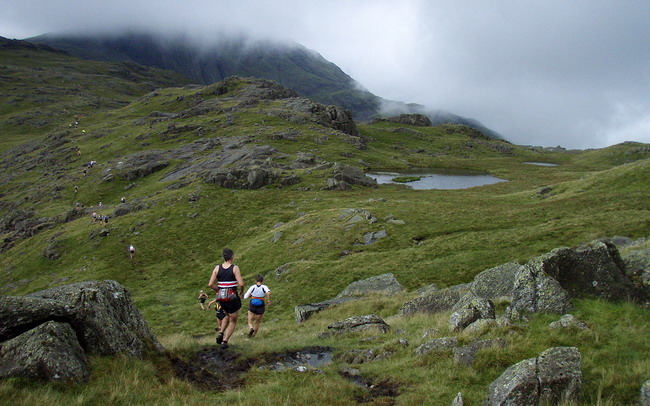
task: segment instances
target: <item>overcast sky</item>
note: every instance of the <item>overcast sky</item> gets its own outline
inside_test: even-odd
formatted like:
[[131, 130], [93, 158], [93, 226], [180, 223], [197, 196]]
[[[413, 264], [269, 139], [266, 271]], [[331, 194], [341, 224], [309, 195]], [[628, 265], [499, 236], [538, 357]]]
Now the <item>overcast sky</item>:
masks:
[[206, 39], [219, 30], [236, 32], [242, 30], [256, 37], [296, 41], [316, 51], [334, 63], [376, 95], [390, 99], [417, 103], [476, 119], [514, 143], [573, 148], [598, 148], [629, 140], [650, 143], [650, 0], [500, 0], [496, 2], [480, 0], [332, 0], [324, 1], [288, 0], [181, 0], [175, 1], [111, 0], [1, 0], [0, 35], [12, 38], [24, 38], [48, 32], [114, 30], [142, 28], [165, 32], [183, 30]]

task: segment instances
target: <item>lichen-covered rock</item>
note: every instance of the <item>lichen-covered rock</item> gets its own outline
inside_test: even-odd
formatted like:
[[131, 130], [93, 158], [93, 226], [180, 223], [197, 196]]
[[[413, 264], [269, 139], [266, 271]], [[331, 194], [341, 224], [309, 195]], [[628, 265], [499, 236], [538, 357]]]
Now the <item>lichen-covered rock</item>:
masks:
[[473, 308], [464, 308], [454, 312], [450, 317], [448, 323], [450, 330], [455, 332], [462, 331], [463, 329], [479, 319], [479, 314], [477, 310]]
[[26, 297], [0, 296], [0, 342], [17, 336], [29, 330], [50, 320], [61, 320], [72, 323], [75, 319], [76, 309], [71, 305], [60, 301], [35, 297]]
[[536, 358], [528, 359], [511, 366], [498, 378], [490, 385], [488, 399], [485, 405], [516, 405], [520, 406], [546, 404], [559, 404], [564, 401], [577, 402], [579, 398], [582, 380], [580, 352], [574, 347], [554, 347], [543, 352]]
[[461, 296], [460, 290], [448, 288], [446, 289], [438, 290], [424, 296], [419, 297], [405, 303], [399, 311], [397, 315], [411, 315], [417, 313], [436, 313], [449, 310], [457, 303]]
[[560, 329], [558, 328], [568, 329], [589, 330], [589, 327], [584, 323], [571, 314], [565, 314], [558, 320], [554, 322], [550, 323], [549, 327], [553, 329]]
[[525, 265], [520, 268], [515, 279], [513, 294], [513, 300], [510, 307], [506, 312], [508, 317], [512, 319], [516, 319], [520, 318], [522, 314], [529, 313], [543, 312], [564, 314], [572, 309], [571, 299], [568, 293], [563, 289], [558, 281], [548, 275], [533, 262]]
[[351, 297], [364, 296], [372, 293], [389, 294], [398, 293], [404, 291], [405, 289], [399, 282], [392, 273], [388, 273], [379, 275], [362, 280], [353, 282], [344, 289], [336, 298], [345, 297]]
[[514, 262], [510, 262], [483, 271], [475, 277], [470, 289], [473, 294], [479, 297], [487, 299], [494, 299], [503, 297], [511, 299], [516, 274], [521, 264]]
[[453, 312], [449, 320], [449, 328], [453, 331], [461, 331], [471, 324], [480, 319], [495, 319], [495, 310], [494, 305], [491, 300], [481, 298], [476, 296], [472, 293], [468, 293], [462, 297], [452, 308]]
[[444, 337], [436, 339], [426, 342], [415, 349], [415, 353], [418, 355], [423, 355], [435, 350], [440, 350], [451, 349], [458, 346], [458, 337]]
[[555, 347], [544, 351], [537, 359], [537, 365], [540, 390], [540, 403], [558, 404], [564, 401], [571, 401], [578, 402], [582, 383], [581, 360], [581, 355], [577, 348], [573, 347]]
[[625, 264], [625, 272], [632, 280], [636, 286], [640, 286], [645, 294], [645, 299], [650, 301], [650, 248], [647, 248], [630, 252], [622, 257]]
[[75, 312], [74, 320], [70, 324], [76, 332], [80, 342], [85, 351], [90, 354], [109, 355], [115, 355], [122, 354], [142, 359], [150, 351], [157, 352], [162, 351], [162, 347], [148, 326], [137, 307], [133, 304], [130, 294], [123, 286], [114, 281], [107, 280], [102, 282], [94, 281], [87, 281], [57, 287], [27, 295], [26, 298], [38, 298], [55, 300], [73, 307]]
[[71, 382], [79, 383], [87, 381], [90, 375], [90, 367], [86, 356], [77, 339], [75, 332], [68, 323], [48, 321], [14, 338], [3, 342], [0, 348], [0, 378], [19, 377], [41, 380]]
[[352, 333], [369, 330], [377, 330], [382, 333], [386, 333], [390, 328], [387, 323], [377, 315], [371, 314], [372, 315], [359, 316], [355, 316], [332, 324], [328, 326], [328, 333], [321, 333], [321, 336], [327, 336], [333, 334], [343, 334]]

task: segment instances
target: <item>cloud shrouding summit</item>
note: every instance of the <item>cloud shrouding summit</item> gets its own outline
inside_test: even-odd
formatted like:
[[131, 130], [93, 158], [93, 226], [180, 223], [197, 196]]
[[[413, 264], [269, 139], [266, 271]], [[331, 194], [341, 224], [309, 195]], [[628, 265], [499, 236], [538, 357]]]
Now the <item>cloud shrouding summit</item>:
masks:
[[650, 143], [650, 48], [647, 44], [650, 3], [636, 0], [547, 1], [543, 2], [506, 0], [494, 3], [471, 0], [465, 2], [413, 0], [398, 1], [374, 0], [315, 2], [284, 0], [273, 2], [254, 0], [237, 2], [199, 0], [150, 2], [137, 0], [71, 2], [67, 0], [5, 2], [0, 19], [0, 35], [13, 38], [24, 38], [50, 32], [117, 32], [134, 28], [163, 34], [183, 32], [201, 42], [211, 42], [218, 34], [244, 32], [253, 37], [296, 41], [319, 52], [374, 93], [385, 98], [416, 103], [477, 119], [515, 143], [581, 148], [601, 147], [628, 140]]

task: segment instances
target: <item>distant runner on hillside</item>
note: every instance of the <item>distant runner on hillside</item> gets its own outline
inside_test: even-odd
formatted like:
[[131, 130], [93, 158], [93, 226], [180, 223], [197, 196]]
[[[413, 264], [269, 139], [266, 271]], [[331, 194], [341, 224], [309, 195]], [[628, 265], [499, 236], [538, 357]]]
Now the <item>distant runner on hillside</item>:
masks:
[[[250, 297], [252, 298], [249, 304], [248, 311], [248, 324], [250, 329], [247, 337], [252, 337], [256, 335], [259, 330], [262, 318], [265, 311], [266, 304], [271, 305], [271, 291], [267, 286], [262, 284], [264, 278], [260, 273], [256, 278], [256, 284], [252, 285], [247, 291], [244, 296], [244, 300]], [[268, 296], [268, 298], [265, 303], [265, 296]]]
[[208, 297], [206, 293], [202, 290], [201, 290], [199, 295], [198, 298], [200, 301], [200, 306], [202, 310], [206, 310], [204, 306], [204, 304], [206, 301]]
[[238, 289], [243, 297], [244, 290], [244, 284], [239, 267], [233, 264], [234, 254], [231, 249], [227, 248], [223, 251], [224, 262], [213, 269], [211, 277], [208, 286], [216, 292], [219, 301], [226, 315], [221, 326], [221, 330], [216, 340], [219, 345], [224, 349], [228, 348], [228, 342], [236, 327], [238, 316], [238, 312], [241, 307], [241, 298]]
[[133, 244], [129, 245], [128, 249], [129, 251], [130, 259], [134, 259], [133, 258], [135, 251], [135, 249], [133, 245], [131, 245]]

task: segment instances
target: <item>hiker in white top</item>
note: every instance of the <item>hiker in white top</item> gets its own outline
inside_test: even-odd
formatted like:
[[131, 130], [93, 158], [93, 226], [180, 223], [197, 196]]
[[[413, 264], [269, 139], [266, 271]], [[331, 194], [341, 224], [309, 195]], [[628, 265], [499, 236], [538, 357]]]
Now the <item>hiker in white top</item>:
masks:
[[[271, 291], [267, 286], [262, 284], [264, 278], [261, 274], [256, 277], [256, 284], [252, 285], [244, 295], [244, 299], [251, 297], [248, 310], [248, 324], [250, 329], [247, 337], [252, 337], [256, 335], [259, 330], [262, 318], [265, 311], [265, 304], [271, 305]], [[268, 299], [264, 300], [266, 296]]]
[[129, 248], [128, 248], [130, 256], [130, 259], [133, 259], [133, 256], [135, 252], [135, 249], [133, 245], [129, 245]]

